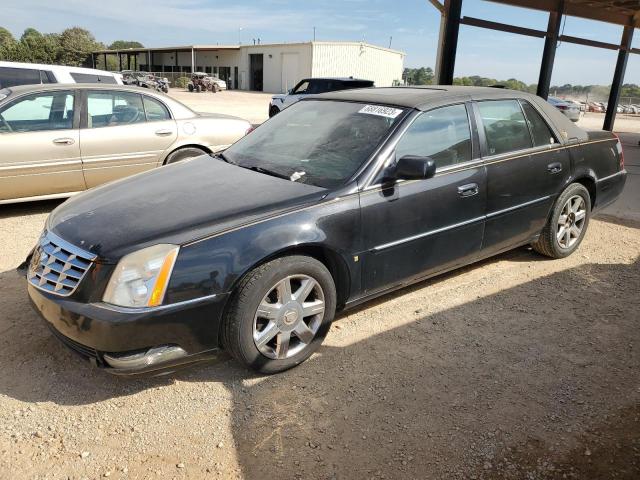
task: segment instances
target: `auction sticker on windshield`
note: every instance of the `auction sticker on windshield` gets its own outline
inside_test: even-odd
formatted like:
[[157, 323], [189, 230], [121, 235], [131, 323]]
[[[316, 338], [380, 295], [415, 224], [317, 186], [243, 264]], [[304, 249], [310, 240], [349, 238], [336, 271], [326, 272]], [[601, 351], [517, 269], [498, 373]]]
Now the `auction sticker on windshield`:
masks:
[[369, 114], [391, 118], [395, 118], [402, 113], [401, 109], [376, 105], [367, 105], [357, 112], [360, 113]]

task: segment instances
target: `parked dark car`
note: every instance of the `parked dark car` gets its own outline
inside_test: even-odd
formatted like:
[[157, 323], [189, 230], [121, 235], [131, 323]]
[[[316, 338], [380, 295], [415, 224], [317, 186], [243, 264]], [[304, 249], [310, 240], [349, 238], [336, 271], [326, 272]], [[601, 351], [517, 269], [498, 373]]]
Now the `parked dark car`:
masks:
[[227, 149], [218, 159], [205, 156], [121, 180], [80, 194], [52, 211], [40, 240], [28, 260], [28, 293], [34, 306], [59, 339], [98, 366], [118, 375], [165, 370], [211, 357], [224, 348], [245, 366], [267, 373], [279, 372], [301, 363], [319, 347], [337, 310], [347, 309], [389, 291], [525, 244], [554, 259], [572, 254], [583, 239], [592, 213], [617, 199], [626, 179], [620, 141], [608, 131], [584, 132], [541, 98], [515, 91], [467, 87], [361, 89], [308, 97], [268, 121]]

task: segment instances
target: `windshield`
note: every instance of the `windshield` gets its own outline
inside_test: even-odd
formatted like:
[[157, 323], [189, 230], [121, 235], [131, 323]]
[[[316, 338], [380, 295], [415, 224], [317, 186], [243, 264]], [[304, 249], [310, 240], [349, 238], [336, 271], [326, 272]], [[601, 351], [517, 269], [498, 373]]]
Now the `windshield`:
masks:
[[257, 169], [301, 183], [306, 183], [325, 188], [334, 188], [345, 183], [371, 155], [393, 126], [398, 122], [405, 110], [391, 107], [347, 102], [312, 100], [299, 102], [279, 113], [249, 135], [244, 137], [224, 152], [225, 160], [246, 168]]

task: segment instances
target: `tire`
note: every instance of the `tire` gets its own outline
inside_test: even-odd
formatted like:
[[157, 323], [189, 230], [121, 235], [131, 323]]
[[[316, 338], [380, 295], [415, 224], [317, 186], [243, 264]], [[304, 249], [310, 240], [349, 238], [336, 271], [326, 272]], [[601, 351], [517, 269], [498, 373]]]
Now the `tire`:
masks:
[[212, 93], [217, 93], [219, 90], [218, 86], [215, 84], [213, 84], [211, 89]]
[[279, 113], [281, 111], [275, 106], [271, 106], [269, 109], [269, 117], [272, 117]]
[[[262, 265], [247, 274], [235, 290], [223, 321], [222, 330], [222, 345], [238, 361], [245, 366], [261, 373], [270, 374], [281, 372], [296, 366], [311, 356], [319, 347], [326, 336], [335, 314], [336, 302], [335, 284], [330, 273], [322, 263], [310, 257], [296, 255], [278, 258]], [[296, 301], [296, 294], [305, 296], [300, 302]], [[291, 293], [281, 286], [288, 283]], [[286, 298], [291, 300], [281, 305]]]
[[549, 219], [537, 241], [532, 244], [533, 249], [540, 254], [557, 259], [569, 256], [577, 249], [584, 237], [588, 226], [591, 212], [591, 201], [589, 192], [582, 184], [574, 183], [566, 188], [557, 199]]
[[189, 82], [188, 87], [189, 92], [193, 92], [194, 90], [194, 85], [190, 83]]
[[204, 155], [208, 155], [208, 153], [200, 148], [192, 147], [186, 147], [177, 150], [171, 153], [166, 159], [164, 164], [166, 165], [174, 163], [188, 159], [198, 157]]

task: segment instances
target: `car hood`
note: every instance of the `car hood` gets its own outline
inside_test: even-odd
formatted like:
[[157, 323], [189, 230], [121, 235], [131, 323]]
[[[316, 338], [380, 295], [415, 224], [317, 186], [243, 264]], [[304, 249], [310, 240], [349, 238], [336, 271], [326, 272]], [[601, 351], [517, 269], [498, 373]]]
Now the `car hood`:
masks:
[[314, 186], [297, 183], [238, 167], [208, 156], [203, 156], [123, 179], [88, 191], [72, 198], [54, 210], [47, 221], [48, 229], [70, 243], [99, 256], [101, 262], [110, 263], [135, 250], [159, 243], [181, 244], [296, 208], [318, 202], [326, 195], [327, 190]]
[[284, 100], [287, 96], [287, 94], [279, 94], [271, 96], [272, 100], [279, 100], [284, 101]]

